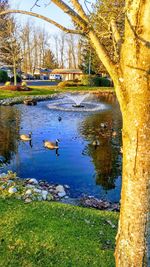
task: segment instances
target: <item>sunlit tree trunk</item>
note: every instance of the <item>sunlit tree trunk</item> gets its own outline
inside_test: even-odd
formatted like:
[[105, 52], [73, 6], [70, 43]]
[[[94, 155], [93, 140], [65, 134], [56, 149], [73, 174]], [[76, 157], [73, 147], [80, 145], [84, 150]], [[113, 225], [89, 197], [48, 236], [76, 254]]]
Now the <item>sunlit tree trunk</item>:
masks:
[[139, 90], [134, 88], [134, 82], [131, 78], [132, 85], [134, 92], [129, 95], [130, 99], [123, 113], [123, 130], [122, 134], [123, 140], [123, 151], [124, 155], [123, 160], [123, 166], [121, 202], [121, 208], [120, 217], [117, 240], [116, 241], [116, 266], [123, 267], [139, 267], [146, 266], [146, 239], [148, 207], [149, 182], [150, 176], [150, 106], [149, 102], [150, 96], [147, 89], [149, 89], [145, 83], [145, 90], [143, 90], [143, 82], [139, 83]]
[[149, 188], [150, 172], [150, 71], [150, 48], [148, 44], [150, 40], [150, 22], [148, 18], [150, 14], [150, 2], [146, 1], [139, 5], [139, 3], [133, 5], [132, 1], [127, 1], [126, 9], [131, 11], [126, 13], [125, 35], [125, 41], [122, 48], [120, 63], [120, 75], [119, 80], [121, 85], [121, 89], [124, 93], [124, 98], [119, 100], [122, 111], [123, 121], [123, 130], [122, 134], [123, 140], [123, 166], [121, 202], [121, 208], [118, 234], [116, 242], [116, 250], [115, 254], [116, 260], [116, 266], [123, 267], [137, 267], [147, 266], [147, 245], [147, 233], [149, 205], [148, 201], [150, 192]]
[[16, 87], [17, 83], [17, 77], [16, 66], [16, 62], [14, 58], [13, 62], [13, 66], [14, 80], [14, 84]]

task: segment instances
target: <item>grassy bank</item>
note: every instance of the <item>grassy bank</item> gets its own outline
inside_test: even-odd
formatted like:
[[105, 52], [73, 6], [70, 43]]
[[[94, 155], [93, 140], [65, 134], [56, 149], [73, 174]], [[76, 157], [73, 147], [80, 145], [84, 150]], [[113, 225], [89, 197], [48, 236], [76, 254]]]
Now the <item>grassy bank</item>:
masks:
[[30, 86], [32, 89], [32, 91], [11, 91], [2, 89], [2, 86], [0, 89], [0, 99], [16, 97], [23, 96], [28, 96], [41, 95], [45, 95], [62, 92], [73, 91], [114, 91], [114, 89], [110, 87], [91, 87], [85, 86], [73, 87], [59, 88], [56, 86]]
[[[48, 267], [52, 266], [69, 267], [84, 267], [88, 266], [107, 267], [111, 267], [115, 266], [113, 254], [114, 252], [114, 245], [117, 228], [118, 213], [112, 212], [106, 212], [72, 206], [59, 203], [33, 202], [29, 204], [25, 204], [21, 201], [6, 199], [7, 200], [0, 199], [0, 253], [0, 266], [7, 267]], [[117, 226], [114, 228], [112, 227], [111, 223]]]

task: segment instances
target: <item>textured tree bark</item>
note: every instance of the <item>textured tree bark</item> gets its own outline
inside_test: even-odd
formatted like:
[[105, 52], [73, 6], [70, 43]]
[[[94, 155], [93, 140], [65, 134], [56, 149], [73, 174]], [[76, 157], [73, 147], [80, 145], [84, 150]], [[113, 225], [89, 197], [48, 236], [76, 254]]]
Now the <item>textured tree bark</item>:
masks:
[[145, 95], [139, 98], [137, 94], [132, 101], [132, 103], [123, 114], [123, 151], [124, 155], [123, 160], [123, 175], [121, 199], [121, 206], [120, 219], [117, 239], [116, 244], [116, 250], [115, 254], [116, 258], [116, 266], [123, 267], [139, 267], [146, 266], [146, 233], [147, 229], [148, 201], [149, 188], [150, 170], [150, 107], [149, 100], [145, 101]]
[[146, 46], [138, 42], [134, 42], [134, 36], [132, 36], [132, 42], [129, 38], [123, 45], [121, 59], [121, 67], [122, 71], [119, 78], [122, 89], [124, 93], [124, 98], [120, 102], [123, 119], [123, 130], [122, 134], [123, 142], [123, 166], [121, 202], [121, 208], [118, 232], [116, 243], [116, 250], [115, 255], [117, 267], [139, 267], [148, 266], [147, 261], [147, 229], [148, 225], [149, 199], [150, 190], [149, 186], [150, 174], [150, 76], [149, 78], [150, 61], [149, 48]]
[[[125, 28], [125, 40], [122, 46], [120, 65], [120, 72], [119, 79], [121, 88], [124, 93], [124, 99], [119, 101], [122, 110], [123, 122], [123, 130], [122, 134], [123, 142], [123, 167], [121, 201], [121, 208], [118, 232], [116, 240], [116, 249], [115, 253], [116, 265], [118, 267], [139, 267], [148, 266], [147, 257], [147, 240], [148, 220], [149, 206], [150, 184], [149, 185], [150, 177], [150, 44], [150, 21], [148, 18], [148, 14], [150, 15], [150, 1], [136, 1], [126, 1], [126, 8], [127, 10]], [[116, 92], [121, 89], [116, 87]]]

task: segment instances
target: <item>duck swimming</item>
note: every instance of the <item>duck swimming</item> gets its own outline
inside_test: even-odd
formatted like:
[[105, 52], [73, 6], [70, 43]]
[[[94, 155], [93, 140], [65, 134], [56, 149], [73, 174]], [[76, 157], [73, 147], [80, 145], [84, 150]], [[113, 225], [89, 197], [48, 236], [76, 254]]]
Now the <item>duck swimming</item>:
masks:
[[28, 133], [30, 134], [22, 134], [20, 135], [20, 139], [23, 141], [31, 141], [32, 137], [30, 136], [32, 136], [32, 132]]
[[98, 140], [94, 140], [92, 143], [92, 145], [96, 147], [100, 145], [100, 142]]
[[59, 144], [59, 140], [57, 138], [55, 142], [48, 141], [47, 139], [47, 141], [43, 140], [44, 146], [46, 148], [53, 150], [54, 149], [58, 149], [59, 147], [58, 142]]

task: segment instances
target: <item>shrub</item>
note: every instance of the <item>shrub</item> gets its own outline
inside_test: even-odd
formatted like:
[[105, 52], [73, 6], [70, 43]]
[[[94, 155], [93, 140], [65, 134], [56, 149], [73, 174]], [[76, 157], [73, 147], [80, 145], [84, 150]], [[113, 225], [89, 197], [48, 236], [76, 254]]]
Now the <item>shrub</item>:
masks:
[[5, 85], [3, 89], [5, 90], [16, 91], [31, 91], [31, 89], [27, 87], [25, 88], [19, 85], [13, 86], [15, 85], [6, 85], [6, 87]]
[[88, 85], [93, 86], [98, 86], [107, 87], [111, 86], [111, 81], [106, 77], [101, 77], [94, 75], [83, 75], [82, 80], [83, 85], [88, 86]]
[[0, 70], [0, 83], [6, 83], [4, 82], [8, 81], [9, 78], [7, 72], [2, 70]]
[[66, 87], [73, 87], [80, 86], [83, 84], [81, 82], [67, 81], [63, 81], [59, 83], [58, 86], [59, 87], [63, 88]]
[[21, 84], [22, 87], [27, 87], [27, 84], [24, 80]]
[[11, 82], [9, 81], [8, 80], [5, 84], [5, 86], [10, 86]]
[[82, 83], [86, 86], [90, 85], [91, 86], [100, 86], [100, 78], [102, 78], [95, 75], [83, 75], [82, 78]]
[[106, 77], [101, 77], [100, 80], [100, 86], [105, 87], [110, 87], [111, 86], [111, 82], [110, 79], [109, 79]]

